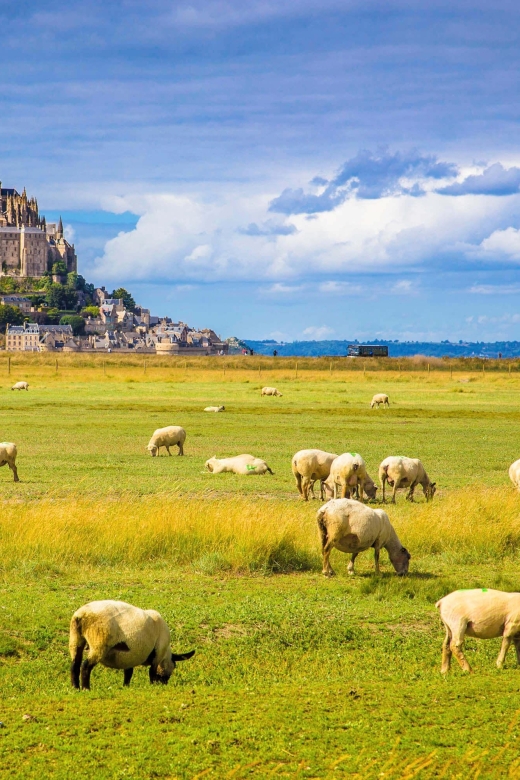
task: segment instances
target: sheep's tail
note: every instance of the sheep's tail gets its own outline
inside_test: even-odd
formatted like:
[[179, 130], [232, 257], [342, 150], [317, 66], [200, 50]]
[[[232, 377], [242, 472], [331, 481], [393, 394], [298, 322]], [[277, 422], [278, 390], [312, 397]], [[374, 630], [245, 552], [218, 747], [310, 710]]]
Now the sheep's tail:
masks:
[[274, 473], [268, 465], [266, 464], [267, 471], [272, 475], [274, 475]]
[[322, 550], [327, 543], [328, 539], [327, 527], [324, 520], [325, 508], [323, 507], [318, 511], [317, 518], [317, 522], [322, 544]]

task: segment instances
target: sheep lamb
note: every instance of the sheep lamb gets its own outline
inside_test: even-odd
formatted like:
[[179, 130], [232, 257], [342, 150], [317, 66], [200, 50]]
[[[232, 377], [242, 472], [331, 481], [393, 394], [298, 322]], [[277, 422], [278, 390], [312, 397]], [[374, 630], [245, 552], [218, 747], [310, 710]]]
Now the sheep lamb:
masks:
[[408, 574], [410, 554], [402, 545], [387, 515], [383, 510], [370, 508], [357, 501], [349, 499], [333, 499], [322, 506], [317, 512], [317, 521], [322, 543], [323, 565], [322, 573], [326, 576], [334, 576], [329, 560], [331, 551], [334, 548], [346, 553], [351, 553], [351, 560], [348, 566], [348, 572], [353, 576], [355, 560], [358, 554], [372, 547], [374, 548], [375, 571], [379, 575], [379, 555], [382, 547], [387, 550], [391, 562], [398, 575]]
[[391, 456], [383, 460], [379, 468], [379, 479], [382, 487], [383, 499], [385, 503], [385, 491], [386, 481], [393, 488], [391, 502], [395, 504], [395, 498], [397, 490], [402, 487], [410, 487], [406, 499], [414, 502], [414, 490], [417, 485], [421, 484], [426, 501], [432, 500], [436, 490], [436, 482], [431, 482], [420, 460], [401, 456]]
[[21, 381], [16, 383], [12, 386], [11, 390], [24, 390], [28, 391], [29, 387], [28, 383], [24, 381]]
[[389, 396], [383, 393], [379, 393], [374, 395], [371, 402], [370, 407], [373, 408], [377, 406], [377, 409], [381, 405], [389, 407]]
[[276, 388], [272, 387], [263, 387], [261, 391], [261, 395], [264, 396], [277, 396], [281, 397], [282, 393], [277, 390]]
[[0, 467], [8, 465], [13, 474], [14, 482], [20, 482], [18, 475], [16, 464], [17, 452], [17, 448], [15, 444], [10, 442], [2, 442], [0, 445]]
[[512, 482], [516, 489], [520, 491], [520, 458], [512, 464], [509, 469], [509, 476]]
[[170, 447], [177, 444], [179, 450], [178, 455], [184, 455], [183, 447], [186, 437], [186, 432], [181, 426], [169, 426], [164, 428], [155, 430], [146, 448], [152, 457], [159, 456], [160, 447], [165, 447], [169, 456], [171, 456]]
[[315, 481], [320, 481], [320, 496], [322, 501], [325, 499], [324, 488], [325, 481], [329, 476], [332, 463], [339, 456], [317, 449], [308, 449], [297, 452], [292, 459], [292, 471], [295, 478], [298, 490], [301, 496], [305, 501], [309, 501], [309, 490], [313, 499], [315, 499], [314, 488]]
[[225, 406], [221, 405], [223, 406], [209, 406], [204, 409], [205, 412], [212, 412], [216, 413], [221, 412], [225, 410]]
[[339, 490], [341, 498], [350, 498], [351, 493], [355, 494], [358, 499], [363, 501], [363, 492], [366, 492], [368, 497], [374, 499], [376, 495], [377, 488], [367, 473], [364, 459], [357, 453], [343, 453], [334, 460], [331, 465], [329, 478], [325, 481], [325, 489], [328, 497], [337, 498]]
[[220, 473], [229, 472], [241, 475], [263, 475], [267, 472], [273, 475], [273, 472], [264, 460], [248, 454], [243, 454], [234, 457], [219, 459], [216, 456], [206, 461], [205, 466], [211, 473]]
[[463, 671], [472, 672], [471, 668], [462, 651], [465, 635], [481, 639], [502, 637], [501, 648], [496, 662], [497, 668], [502, 668], [508, 650], [512, 642], [515, 646], [517, 662], [520, 666], [520, 593], [511, 593], [490, 589], [481, 589], [459, 590], [451, 593], [440, 599], [436, 604], [447, 633], [442, 646], [442, 660], [441, 671], [444, 675], [449, 671], [452, 654], [454, 654]]
[[[69, 650], [71, 657], [71, 684], [77, 688], [90, 689], [90, 678], [92, 670], [98, 663], [113, 669], [124, 670], [124, 685], [129, 686], [135, 666], [149, 666], [150, 683], [167, 683], [178, 661], [186, 660], [194, 656], [195, 650], [181, 654], [172, 653], [170, 645], [170, 630], [161, 615], [156, 610], [144, 610], [121, 601], [104, 600], [91, 602], [79, 608], [72, 617], [70, 625]], [[83, 660], [84, 650], [88, 646], [87, 657]]]

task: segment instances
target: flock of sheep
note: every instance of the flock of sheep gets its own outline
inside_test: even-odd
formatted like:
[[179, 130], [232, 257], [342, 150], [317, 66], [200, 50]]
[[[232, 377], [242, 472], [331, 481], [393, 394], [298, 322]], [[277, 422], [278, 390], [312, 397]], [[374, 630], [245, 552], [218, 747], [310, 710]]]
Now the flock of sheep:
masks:
[[[385, 511], [365, 506], [364, 497], [375, 500], [377, 488], [367, 472], [365, 461], [358, 453], [335, 454], [316, 449], [298, 451], [292, 458], [292, 470], [300, 496], [306, 501], [314, 495], [314, 484], [319, 481], [321, 501], [327, 499], [316, 514], [323, 555], [323, 575], [334, 575], [329, 560], [332, 548], [351, 555], [348, 573], [354, 575], [354, 564], [358, 553], [374, 548], [375, 570], [378, 575], [380, 550], [385, 548], [397, 575], [408, 574], [410, 554], [400, 541]], [[97, 664], [124, 671], [124, 685], [129, 685], [135, 666], [149, 666], [150, 683], [167, 683], [177, 663], [192, 657], [196, 651], [179, 654], [171, 652], [169, 628], [156, 610], [144, 610], [124, 602], [105, 600], [86, 604], [74, 613], [70, 626], [71, 683], [76, 688], [90, 689], [90, 673]], [[483, 588], [456, 591], [440, 599], [436, 604], [447, 633], [442, 648], [442, 673], [448, 672], [453, 654], [464, 671], [472, 671], [462, 651], [465, 635], [486, 639], [501, 636], [503, 640], [496, 665], [501, 669], [511, 642], [515, 645], [517, 661], [520, 666], [520, 593], [509, 593]], [[415, 487], [421, 484], [426, 501], [433, 500], [437, 483], [431, 482], [420, 460], [401, 456], [389, 456], [381, 462], [378, 475], [384, 504], [386, 484], [391, 487], [393, 504], [399, 488], [408, 487], [407, 499], [413, 502]], [[209, 458], [204, 466], [212, 473], [231, 472], [240, 475], [260, 475], [273, 472], [263, 459], [246, 454], [223, 459]], [[179, 455], [183, 456], [186, 433], [181, 426], [170, 426], [154, 431], [147, 448], [152, 457], [159, 456], [161, 446], [171, 455], [170, 447], [177, 446]], [[0, 467], [7, 464], [13, 473], [15, 482], [19, 481], [16, 465], [17, 450], [15, 443], [0, 443]], [[520, 491], [520, 459], [511, 465], [509, 475], [516, 488]], [[375, 394], [370, 407], [390, 406], [387, 394]], [[275, 387], [263, 387], [262, 396], [283, 396]], [[17, 382], [11, 390], [29, 390], [27, 382]], [[224, 406], [205, 407], [204, 412], [223, 412]]]

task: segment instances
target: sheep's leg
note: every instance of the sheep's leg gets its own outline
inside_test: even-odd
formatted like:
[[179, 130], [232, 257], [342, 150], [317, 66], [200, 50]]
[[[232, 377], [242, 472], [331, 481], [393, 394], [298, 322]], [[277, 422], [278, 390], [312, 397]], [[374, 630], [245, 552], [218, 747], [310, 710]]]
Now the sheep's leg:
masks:
[[350, 497], [350, 493], [347, 486], [346, 482], [342, 485], [341, 490], [341, 498], [347, 498], [347, 493], [349, 498]]
[[382, 502], [385, 503], [386, 503], [385, 491], [386, 483], [386, 476], [383, 476], [382, 480], [381, 478], [382, 490]]
[[512, 637], [503, 635], [501, 648], [496, 662], [497, 668], [501, 669], [503, 666], [507, 652], [510, 646], [512, 641]]
[[90, 678], [92, 670], [98, 662], [93, 662], [89, 659], [85, 659], [81, 666], [81, 686], [83, 689], [90, 690]]
[[171, 456], [171, 451], [170, 453], [169, 445], [165, 445], [167, 451], [169, 456]]
[[354, 575], [355, 571], [354, 567], [356, 558], [357, 558], [358, 554], [359, 553], [353, 553], [351, 557], [351, 559], [348, 565], [348, 574], [350, 575]]
[[320, 480], [320, 497], [321, 501], [324, 501], [325, 499], [325, 495], [324, 480]]
[[380, 549], [378, 546], [374, 546], [374, 555], [375, 571], [376, 575], [380, 575], [379, 558], [380, 560]]
[[358, 478], [358, 481], [356, 485], [357, 495], [357, 500], [358, 500], [362, 503], [364, 503], [364, 479], [359, 480]]
[[391, 503], [395, 504], [396, 502], [396, 493], [399, 486], [400, 482], [397, 478], [394, 482], [394, 486], [393, 487]]
[[78, 644], [75, 650], [74, 658], [71, 664], [70, 673], [71, 671], [71, 683], [74, 688], [79, 689], [80, 687], [80, 673], [83, 655], [85, 644], [84, 640], [82, 644]]
[[178, 443], [179, 452], [178, 454], [179, 456], [183, 456], [184, 454], [183, 448], [183, 444], [182, 443]]
[[519, 665], [520, 667], [520, 634], [518, 634], [513, 637], [513, 642], [514, 642], [517, 660], [517, 665]]
[[443, 642], [442, 649], [442, 656], [441, 673], [445, 674], [449, 671], [451, 662], [452, 652], [450, 647], [451, 637], [451, 633], [448, 627], [446, 625], [446, 633], [445, 638]]
[[414, 502], [414, 491], [417, 484], [416, 480], [415, 482], [410, 483], [410, 486], [406, 499], [412, 502]]
[[323, 561], [322, 574], [325, 576], [334, 576], [334, 572], [331, 567], [329, 559], [330, 559], [330, 554], [333, 546], [330, 542], [326, 542], [322, 549], [323, 557]]
[[14, 462], [13, 464], [9, 463], [8, 465], [12, 472], [14, 477], [14, 482], [18, 482], [20, 481], [18, 475], [16, 464]]
[[133, 668], [129, 668], [124, 670], [124, 686], [129, 686], [131, 681], [134, 670]]
[[302, 480], [302, 495], [304, 500], [307, 501], [309, 500], [309, 491], [310, 481], [308, 477], [304, 477]]

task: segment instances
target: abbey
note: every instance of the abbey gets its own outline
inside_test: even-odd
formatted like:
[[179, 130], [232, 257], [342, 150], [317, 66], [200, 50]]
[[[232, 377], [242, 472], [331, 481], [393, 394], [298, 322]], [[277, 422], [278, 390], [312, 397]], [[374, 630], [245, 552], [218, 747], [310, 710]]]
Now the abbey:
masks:
[[73, 245], [69, 244], [64, 237], [61, 217], [58, 225], [46, 223], [45, 217], [39, 215], [37, 202], [35, 198], [28, 199], [25, 188], [21, 195], [14, 189], [4, 189], [0, 181], [0, 276], [27, 277], [40, 277], [52, 269], [54, 263], [61, 261], [65, 264], [68, 273], [77, 271], [77, 259]]

